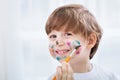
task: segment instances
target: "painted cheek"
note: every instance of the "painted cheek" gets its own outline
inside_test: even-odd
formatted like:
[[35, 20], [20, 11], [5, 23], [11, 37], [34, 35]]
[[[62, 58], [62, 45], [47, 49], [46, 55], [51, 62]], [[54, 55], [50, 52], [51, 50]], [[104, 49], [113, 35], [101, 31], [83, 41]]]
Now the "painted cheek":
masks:
[[68, 47], [73, 48], [74, 48], [73, 41], [67, 41], [66, 43]]
[[76, 40], [72, 40], [74, 41], [67, 41], [66, 43], [69, 47], [73, 48], [77, 48], [75, 47], [80, 46], [80, 42]]
[[54, 56], [54, 48], [53, 50], [54, 46], [55, 45], [50, 44], [49, 47], [50, 54], [51, 54], [53, 58]]
[[69, 47], [71, 44], [71, 42], [67, 41], [69, 42], [66, 42]]
[[49, 47], [49, 51], [52, 57], [54, 57], [54, 50], [50, 48]]
[[74, 47], [75, 49], [81, 46], [79, 41], [75, 40], [72, 42], [73, 49]]
[[75, 53], [78, 55], [78, 53], [79, 55], [82, 49], [82, 46], [80, 46]]
[[53, 49], [55, 47], [53, 46], [55, 45], [51, 44], [50, 43], [49, 48]]

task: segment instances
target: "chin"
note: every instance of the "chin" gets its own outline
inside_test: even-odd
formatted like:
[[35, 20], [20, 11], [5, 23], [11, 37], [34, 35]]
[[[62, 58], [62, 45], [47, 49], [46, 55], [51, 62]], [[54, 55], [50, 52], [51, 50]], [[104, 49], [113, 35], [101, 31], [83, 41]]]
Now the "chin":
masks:
[[64, 60], [59, 60], [60, 63], [65, 62]]

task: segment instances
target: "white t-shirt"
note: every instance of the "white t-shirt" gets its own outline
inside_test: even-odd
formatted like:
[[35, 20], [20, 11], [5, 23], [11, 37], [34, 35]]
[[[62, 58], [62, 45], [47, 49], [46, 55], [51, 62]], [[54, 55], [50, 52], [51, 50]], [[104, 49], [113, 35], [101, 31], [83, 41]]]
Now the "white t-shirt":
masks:
[[[120, 80], [120, 78], [116, 75], [113, 73], [102, 68], [101, 67], [94, 64], [93, 63], [93, 68], [90, 72], [84, 73], [74, 73], [74, 80]], [[48, 80], [52, 80], [53, 75], [51, 76], [50, 76]]]

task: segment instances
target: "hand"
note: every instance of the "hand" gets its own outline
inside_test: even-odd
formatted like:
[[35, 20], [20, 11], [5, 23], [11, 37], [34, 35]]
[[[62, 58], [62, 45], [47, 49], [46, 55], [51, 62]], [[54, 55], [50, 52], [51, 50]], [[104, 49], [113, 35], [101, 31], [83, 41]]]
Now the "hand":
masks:
[[56, 74], [56, 80], [74, 80], [73, 75], [73, 71], [70, 65], [68, 64], [70, 63], [62, 62], [62, 65], [57, 67]]

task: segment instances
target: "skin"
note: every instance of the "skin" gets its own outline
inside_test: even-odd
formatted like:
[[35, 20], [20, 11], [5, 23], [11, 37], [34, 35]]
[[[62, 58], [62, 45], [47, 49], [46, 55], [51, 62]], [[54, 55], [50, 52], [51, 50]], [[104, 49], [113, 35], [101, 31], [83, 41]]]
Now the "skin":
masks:
[[[71, 61], [70, 59], [69, 63], [64, 62], [64, 59], [59, 60], [59, 61], [61, 64], [61, 66], [58, 66], [56, 69], [56, 73], [55, 75], [57, 80], [74, 80], [73, 75], [73, 73], [85, 73], [91, 71], [92, 67], [91, 62], [90, 64], [89, 56], [91, 48], [94, 47], [94, 46], [96, 42], [96, 35], [92, 33], [88, 38], [87, 40], [83, 38], [80, 34], [73, 34], [75, 33], [68, 31], [70, 32], [65, 32], [64, 29], [62, 29], [59, 31], [54, 30], [47, 36], [49, 37], [49, 41], [50, 45], [54, 46], [54, 48], [49, 47], [51, 48], [49, 48], [51, 56], [56, 59], [56, 56], [59, 56], [60, 58], [64, 56], [68, 56], [73, 49], [71, 46], [69, 46], [71, 42], [75, 40], [77, 40], [81, 42], [79, 43], [83, 46], [81, 47], [80, 47], [76, 50], [75, 54], [77, 55], [72, 56]], [[61, 55], [57, 54], [56, 50], [59, 50], [57, 51], [63, 55]], [[58, 41], [57, 45], [56, 42], [56, 41]], [[68, 50], [70, 51], [65, 51]], [[69, 45], [68, 44], [69, 41]]]

